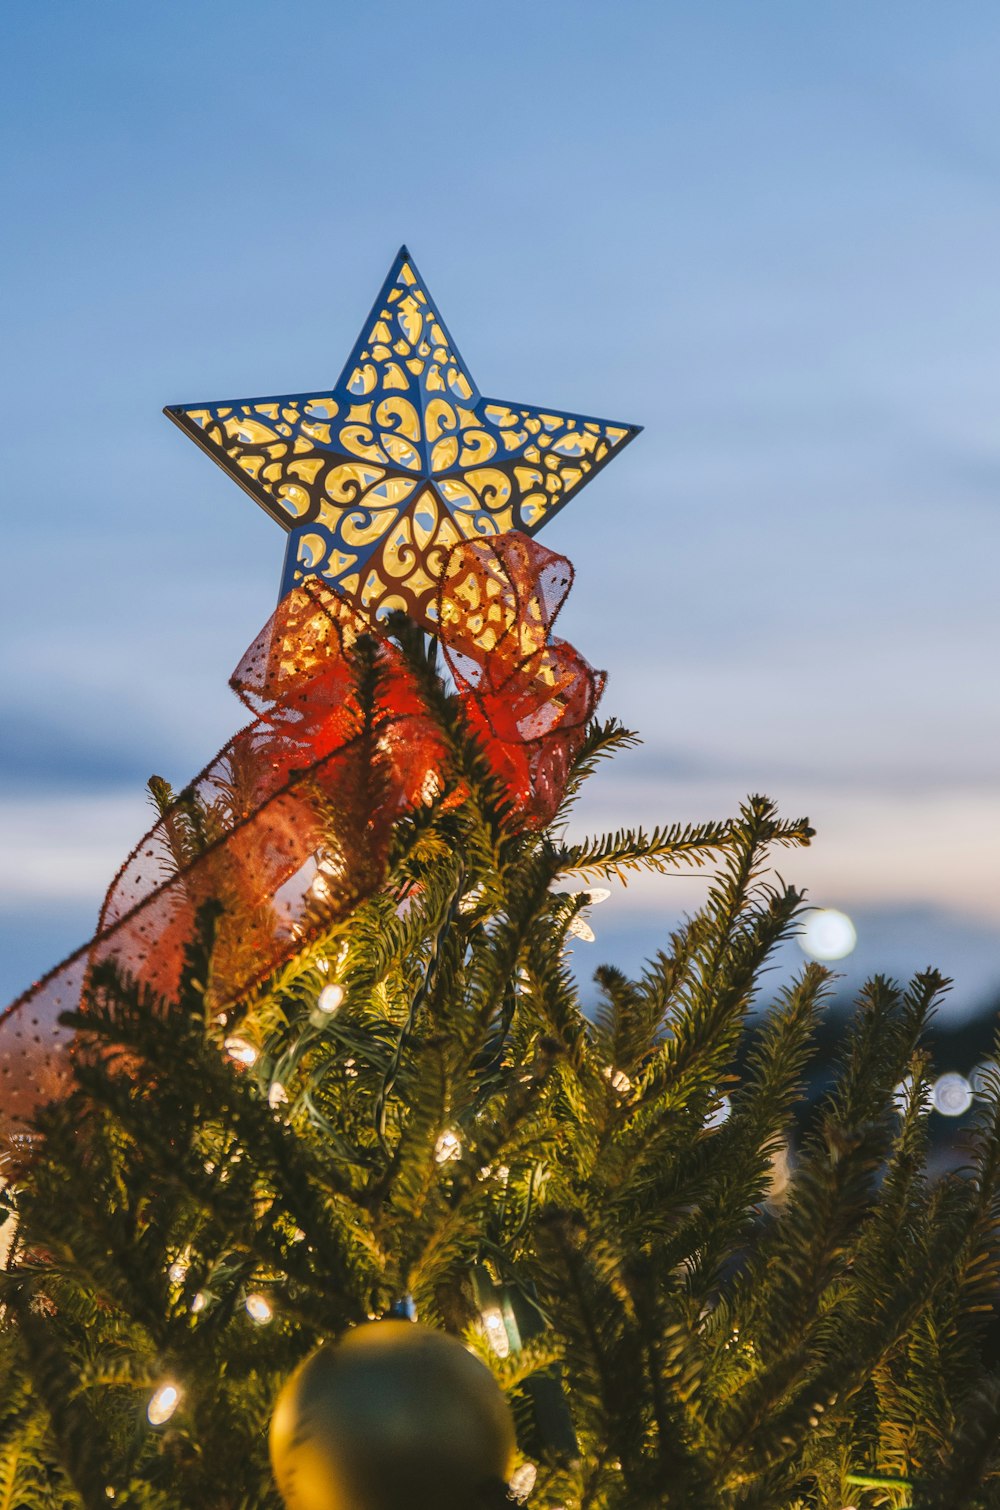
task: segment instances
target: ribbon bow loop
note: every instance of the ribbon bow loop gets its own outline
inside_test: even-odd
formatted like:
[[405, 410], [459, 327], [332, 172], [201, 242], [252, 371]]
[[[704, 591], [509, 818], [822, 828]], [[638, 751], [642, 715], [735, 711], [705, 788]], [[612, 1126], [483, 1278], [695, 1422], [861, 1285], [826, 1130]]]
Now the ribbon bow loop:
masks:
[[[440, 793], [446, 746], [399, 648], [338, 592], [311, 578], [288, 594], [239, 662], [230, 684], [254, 717], [166, 810], [124, 863], [106, 896], [95, 936], [0, 1014], [0, 1138], [13, 1150], [24, 1123], [39, 1105], [65, 1092], [72, 1080], [73, 1035], [58, 1023], [59, 1014], [85, 1004], [88, 977], [97, 963], [110, 962], [168, 1003], [174, 1001], [202, 905], [212, 900], [221, 907], [213, 955], [213, 1010], [220, 1010], [253, 989], [311, 941], [321, 937], [382, 883], [394, 821]], [[603, 678], [551, 630], [573, 580], [569, 562], [519, 533], [458, 543], [447, 556], [438, 594], [438, 633], [465, 712], [516, 812], [527, 825], [544, 825], [555, 815], [569, 766], [603, 687]], [[361, 692], [362, 639], [375, 668], [374, 706], [367, 706]]]

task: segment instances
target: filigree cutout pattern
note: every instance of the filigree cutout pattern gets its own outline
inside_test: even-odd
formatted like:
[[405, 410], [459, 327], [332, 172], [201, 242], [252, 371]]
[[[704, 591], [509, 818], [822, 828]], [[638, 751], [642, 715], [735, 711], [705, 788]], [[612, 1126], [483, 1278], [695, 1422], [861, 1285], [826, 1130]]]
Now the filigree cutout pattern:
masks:
[[397, 607], [432, 626], [436, 587], [446, 553], [459, 540], [519, 530], [531, 536], [638, 431], [638, 427], [487, 399], [480, 395], [406, 249], [402, 248], [338, 382], [330, 392], [170, 407], [164, 411], [235, 478], [289, 533], [281, 597], [313, 574], [350, 598], [371, 618]]

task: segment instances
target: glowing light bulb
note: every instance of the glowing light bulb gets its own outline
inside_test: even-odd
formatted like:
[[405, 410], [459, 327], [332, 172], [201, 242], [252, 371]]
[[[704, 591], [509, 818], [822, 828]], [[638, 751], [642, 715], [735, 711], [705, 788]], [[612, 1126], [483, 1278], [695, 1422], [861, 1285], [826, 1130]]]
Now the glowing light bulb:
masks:
[[431, 806], [443, 790], [443, 785], [437, 773], [430, 769], [425, 776], [421, 789], [420, 800], [426, 806]]
[[269, 1323], [273, 1317], [273, 1309], [264, 1295], [253, 1293], [246, 1296], [245, 1303], [245, 1308], [248, 1314], [255, 1323], [262, 1325]]
[[270, 1085], [268, 1093], [268, 1101], [269, 1107], [273, 1110], [279, 1106], [288, 1102], [288, 1094], [283, 1085], [279, 1082], [275, 1081]]
[[237, 1062], [248, 1066], [254, 1064], [259, 1054], [255, 1046], [245, 1039], [237, 1036], [231, 1036], [224, 1039], [224, 1047], [230, 1058]]
[[190, 1309], [193, 1314], [198, 1314], [204, 1310], [208, 1302], [208, 1298], [207, 1293], [199, 1290], [193, 1298]]
[[853, 923], [847, 915], [835, 909], [824, 909], [811, 914], [798, 938], [802, 951], [817, 961], [830, 961], [842, 959], [851, 954], [857, 944], [857, 934]]
[[176, 1285], [182, 1285], [187, 1276], [189, 1267], [188, 1257], [183, 1255], [171, 1263], [167, 1271], [169, 1279]]
[[940, 1076], [934, 1084], [931, 1095], [931, 1099], [934, 1110], [944, 1116], [957, 1117], [964, 1115], [971, 1107], [973, 1099], [972, 1087], [966, 1077], [956, 1072], [948, 1072]]
[[166, 1382], [157, 1388], [147, 1406], [147, 1419], [152, 1426], [164, 1425], [173, 1415], [182, 1397], [182, 1389], [172, 1382]]
[[345, 995], [344, 987], [338, 983], [332, 983], [322, 988], [320, 992], [317, 1003], [318, 1009], [325, 1014], [331, 1015], [337, 1012], [344, 1001]]
[[440, 1135], [435, 1146], [435, 1158], [437, 1163], [442, 1164], [459, 1159], [462, 1152], [461, 1141], [454, 1131], [448, 1130]]
[[511, 1350], [507, 1332], [500, 1309], [494, 1305], [485, 1309], [482, 1313], [482, 1320], [488, 1340], [494, 1352], [501, 1358], [506, 1358]]
[[531, 1492], [534, 1487], [537, 1477], [537, 1470], [534, 1464], [527, 1462], [518, 1467], [510, 1479], [508, 1485], [509, 1493], [515, 1500], [523, 1503]]

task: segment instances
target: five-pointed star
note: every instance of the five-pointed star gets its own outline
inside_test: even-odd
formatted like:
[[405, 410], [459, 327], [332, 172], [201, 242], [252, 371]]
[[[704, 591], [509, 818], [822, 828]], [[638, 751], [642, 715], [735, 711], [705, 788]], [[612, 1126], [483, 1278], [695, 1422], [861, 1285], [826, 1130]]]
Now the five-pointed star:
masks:
[[165, 413], [218, 462], [289, 532], [281, 596], [310, 574], [318, 576], [372, 615], [400, 607], [424, 623], [433, 622], [435, 592], [445, 551], [459, 539], [517, 529], [532, 535], [638, 431], [639, 427], [483, 398], [476, 388], [405, 246], [399, 253], [337, 384], [326, 392], [167, 407]]

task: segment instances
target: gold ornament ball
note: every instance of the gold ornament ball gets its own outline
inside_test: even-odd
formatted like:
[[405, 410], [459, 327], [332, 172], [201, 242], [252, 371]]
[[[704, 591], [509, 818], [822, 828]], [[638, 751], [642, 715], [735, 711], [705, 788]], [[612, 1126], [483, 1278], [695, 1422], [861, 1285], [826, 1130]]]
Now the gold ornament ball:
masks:
[[507, 1481], [515, 1443], [513, 1420], [503, 1394], [488, 1368], [454, 1337], [414, 1323], [388, 1320], [352, 1329], [339, 1343], [318, 1348], [290, 1377], [280, 1394], [269, 1429], [272, 1467], [287, 1510], [474, 1510], [477, 1494], [491, 1481]]

